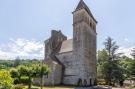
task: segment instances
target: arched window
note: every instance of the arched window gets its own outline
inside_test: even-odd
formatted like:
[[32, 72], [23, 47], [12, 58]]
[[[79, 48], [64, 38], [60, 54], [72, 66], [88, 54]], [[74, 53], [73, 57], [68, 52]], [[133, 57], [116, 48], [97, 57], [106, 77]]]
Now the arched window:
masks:
[[80, 86], [82, 86], [82, 79], [80, 78], [79, 77], [77, 85]]
[[90, 77], [90, 86], [92, 86], [92, 81]]
[[90, 20], [90, 26], [92, 29], [92, 22]]
[[86, 88], [87, 85], [87, 82], [85, 78], [83, 84]]

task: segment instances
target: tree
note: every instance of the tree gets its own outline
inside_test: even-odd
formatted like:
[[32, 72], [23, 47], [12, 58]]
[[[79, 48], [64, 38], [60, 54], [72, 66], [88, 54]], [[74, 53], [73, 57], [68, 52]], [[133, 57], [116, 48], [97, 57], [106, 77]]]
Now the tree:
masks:
[[41, 82], [40, 80], [41, 88], [42, 89], [43, 87], [43, 76], [48, 75], [50, 72], [50, 68], [49, 70], [48, 66], [43, 63], [42, 65], [34, 65], [33, 69], [34, 67], [34, 73], [36, 77], [40, 77], [40, 78]]
[[20, 82], [20, 78], [23, 77], [28, 77], [28, 89], [32, 88], [31, 87], [32, 82], [32, 78], [40, 77], [41, 79], [41, 89], [42, 89], [43, 85], [42, 87], [43, 80], [43, 76], [46, 75], [48, 75], [49, 71], [49, 69], [47, 65], [43, 64], [44, 65], [35, 64], [34, 65], [28, 66], [18, 66], [17, 69], [11, 69], [10, 73], [12, 78], [17, 79], [19, 79]]
[[18, 69], [12, 68], [10, 71], [10, 73], [12, 78], [16, 78], [20, 77], [20, 75], [18, 71], [16, 70]]
[[104, 77], [104, 73], [102, 73], [103, 71], [103, 66], [107, 60], [108, 56], [108, 55], [105, 49], [101, 49], [103, 50], [99, 50], [97, 54], [97, 75], [98, 79], [103, 79]]
[[113, 41], [113, 39], [109, 37], [108, 37], [104, 43], [106, 52], [107, 52], [108, 56], [107, 60], [108, 58], [108, 62], [105, 63], [109, 63], [108, 67], [105, 68], [109, 68], [107, 70], [107, 76], [108, 84], [111, 85], [112, 85], [112, 78], [113, 68], [113, 64], [114, 60], [118, 58], [119, 57], [119, 53], [118, 55], [116, 51], [118, 50], [119, 46], [117, 46], [115, 41]]
[[14, 62], [14, 67], [15, 67], [19, 66], [21, 61], [19, 57], [17, 57]]
[[11, 69], [10, 72], [12, 78], [17, 79], [18, 79], [20, 83], [20, 79], [21, 77], [26, 76], [29, 78], [28, 85], [28, 89], [32, 88], [31, 87], [31, 83], [32, 83], [31, 79], [33, 78], [34, 74], [33, 75], [34, 72], [33, 67], [23, 66], [18, 66], [17, 69]]
[[115, 41], [113, 41], [113, 39], [109, 37], [108, 37], [104, 43], [105, 47], [103, 50], [99, 51], [98, 52], [98, 72], [100, 72], [100, 76], [98, 73], [98, 75], [104, 79], [105, 79], [106, 83], [110, 85], [111, 85], [117, 82], [118, 83], [122, 82], [124, 81], [123, 70], [119, 65], [119, 61], [118, 59], [120, 58], [120, 54], [122, 53], [117, 53], [117, 51], [119, 47], [120, 46], [117, 46]]
[[124, 83], [125, 78], [123, 74], [124, 70], [123, 72], [123, 68], [121, 68], [120, 64], [119, 66], [119, 61], [118, 60], [114, 60], [114, 62], [112, 64], [112, 77], [113, 83], [117, 83], [121, 86], [123, 86], [123, 81]]
[[130, 76], [132, 80], [135, 80], [135, 60], [132, 60], [132, 62], [129, 68], [130, 72], [130, 75], [132, 76]]
[[133, 48], [131, 55], [135, 60], [135, 48]]
[[14, 61], [12, 60], [0, 60], [0, 69], [7, 69], [14, 66]]
[[119, 65], [123, 70], [123, 74], [125, 78], [125, 79], [129, 79], [131, 75], [130, 73], [131, 69], [132, 68], [130, 68], [133, 61], [132, 59], [126, 56], [122, 56], [119, 60]]
[[107, 51], [104, 49], [98, 51], [97, 60], [98, 65], [100, 65], [105, 64], [103, 63], [107, 60], [108, 56]]
[[108, 60], [111, 61], [112, 61], [118, 58], [121, 53], [117, 53], [117, 51], [119, 47], [118, 44], [117, 46], [115, 41], [112, 41], [114, 40], [110, 37], [108, 37], [104, 43], [106, 52], [107, 52], [108, 56]]
[[20, 74], [17, 69], [13, 68], [10, 70], [10, 74], [13, 79], [14, 77], [14, 84], [19, 84], [20, 82], [21, 75]]
[[27, 76], [29, 79], [28, 89], [32, 88], [31, 87], [32, 79], [34, 76], [33, 72], [34, 73], [33, 67], [24, 66], [20, 66], [19, 65], [18, 70], [20, 74], [20, 76]]
[[13, 80], [10, 76], [10, 73], [9, 72], [5, 70], [1, 70], [0, 73], [0, 89], [11, 89], [12, 83], [13, 85]]

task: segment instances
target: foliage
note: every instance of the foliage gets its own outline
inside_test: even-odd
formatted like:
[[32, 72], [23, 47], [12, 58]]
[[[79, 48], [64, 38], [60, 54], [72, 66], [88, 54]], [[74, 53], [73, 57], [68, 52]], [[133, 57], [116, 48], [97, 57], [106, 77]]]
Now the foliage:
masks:
[[130, 78], [133, 80], [135, 80], [135, 60], [132, 60], [132, 62], [129, 68], [130, 72], [130, 76], [131, 74]]
[[125, 57], [121, 57], [121, 60], [120, 58], [119, 64], [123, 70], [123, 74], [125, 78], [125, 79], [130, 80], [135, 80], [135, 60], [132, 59], [124, 56]]
[[114, 85], [112, 84], [117, 83], [121, 84], [120, 83], [122, 84], [124, 80], [123, 71], [123, 70], [119, 65], [119, 60], [118, 60], [120, 57], [120, 53], [117, 53], [117, 51], [119, 47], [120, 46], [117, 46], [115, 41], [113, 41], [113, 39], [109, 37], [108, 37], [104, 43], [105, 47], [103, 50], [98, 51], [98, 66], [97, 70], [98, 74], [98, 78], [103, 79], [105, 79], [106, 83], [110, 85]]
[[106, 50], [104, 48], [103, 50], [99, 50], [98, 53], [98, 58], [97, 62], [98, 60], [97, 64], [100, 65], [104, 64], [104, 62], [108, 59], [108, 55]]
[[28, 79], [29, 83], [28, 81], [29, 89], [31, 88], [31, 86], [32, 81], [31, 80], [33, 76], [33, 68], [32, 67], [24, 66], [19, 66], [18, 69], [19, 74], [20, 72], [20, 76], [26, 76], [30, 79]]
[[[125, 56], [119, 57], [117, 57], [117, 59], [110, 61], [107, 60], [108, 57], [107, 52], [105, 49], [98, 51], [98, 53], [97, 57], [98, 55], [97, 66], [98, 64], [97, 69], [97, 74], [98, 80], [101, 80], [105, 79], [107, 84], [108, 81], [107, 81], [109, 77], [108, 73], [110, 70], [111, 69], [112, 71], [111, 76], [112, 84], [117, 83], [121, 85], [123, 85], [124, 80], [131, 80], [129, 79], [134, 80], [135, 78], [135, 60], [134, 60], [130, 58]], [[98, 84], [105, 84], [103, 83], [102, 83], [99, 81]]]
[[25, 59], [26, 60], [17, 58], [14, 60], [0, 60], [0, 69], [9, 69], [13, 67], [16, 67], [20, 65], [30, 66], [34, 64], [40, 64], [40, 60], [34, 59], [33, 60]]
[[119, 47], [116, 43], [117, 42], [113, 41], [114, 40], [110, 37], [108, 37], [104, 43], [105, 49], [108, 55], [108, 61], [112, 61], [118, 58], [120, 54], [118, 53], [117, 52], [117, 51]]
[[44, 76], [42, 75], [47, 75], [49, 73], [49, 69], [47, 65], [43, 64], [43, 65], [38, 64], [34, 64], [34, 65], [25, 66], [23, 65], [19, 66], [15, 69], [11, 69], [10, 73], [13, 79], [14, 78], [16, 81], [18, 79], [20, 83], [26, 84], [30, 85], [27, 87], [30, 89], [31, 88], [32, 78], [40, 77], [41, 78]]
[[41, 79], [41, 83], [40, 81], [41, 87], [41, 89], [42, 89], [43, 85], [43, 77], [44, 75], [48, 75], [50, 72], [50, 70], [47, 65], [43, 64], [41, 65], [34, 65], [34, 73], [36, 77], [40, 77]]
[[13, 61], [7, 60], [0, 60], [0, 69], [8, 69], [9, 67], [13, 67], [14, 64]]
[[13, 83], [13, 79], [10, 77], [10, 73], [9, 72], [5, 70], [1, 70], [0, 73], [0, 88], [3, 89], [1, 88], [6, 89], [10, 89]]
[[123, 69], [123, 74], [126, 80], [127, 78], [127, 80], [130, 79], [131, 73], [130, 75], [131, 70], [132, 72], [131, 65], [133, 61], [131, 58], [124, 56], [122, 56], [119, 60], [119, 64], [122, 69]]
[[16, 70], [18, 69], [12, 68], [10, 71], [11, 77], [14, 78], [18, 78], [20, 75], [18, 71]]
[[107, 60], [108, 56], [108, 55], [105, 49], [101, 50], [98, 51], [97, 59], [98, 57], [97, 64], [97, 75], [98, 79], [100, 79], [104, 78], [104, 73], [102, 73], [103, 71], [103, 66]]

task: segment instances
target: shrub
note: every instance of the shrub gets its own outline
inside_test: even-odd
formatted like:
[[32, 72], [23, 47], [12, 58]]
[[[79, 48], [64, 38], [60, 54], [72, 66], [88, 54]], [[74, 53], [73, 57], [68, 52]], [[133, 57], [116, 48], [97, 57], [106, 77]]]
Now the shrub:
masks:
[[6, 70], [1, 70], [0, 73], [0, 89], [10, 89], [13, 83], [13, 80], [10, 76], [9, 72]]

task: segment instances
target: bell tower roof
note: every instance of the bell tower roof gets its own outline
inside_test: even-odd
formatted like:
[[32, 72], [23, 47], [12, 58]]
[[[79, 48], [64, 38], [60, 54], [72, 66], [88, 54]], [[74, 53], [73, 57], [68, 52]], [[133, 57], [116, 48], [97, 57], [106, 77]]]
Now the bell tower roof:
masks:
[[95, 19], [90, 10], [83, 0], [80, 0], [80, 1], [75, 10], [75, 12], [81, 9], [85, 9], [90, 16], [91, 16], [93, 20], [97, 23], [96, 19]]

